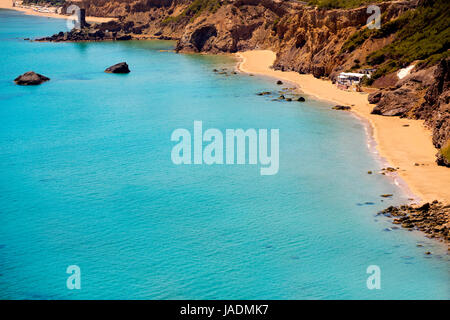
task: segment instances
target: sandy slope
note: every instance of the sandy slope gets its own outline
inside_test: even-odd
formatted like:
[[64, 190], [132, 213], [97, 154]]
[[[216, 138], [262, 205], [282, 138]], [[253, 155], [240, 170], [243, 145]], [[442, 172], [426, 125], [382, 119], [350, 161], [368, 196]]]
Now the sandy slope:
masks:
[[[13, 7], [13, 1], [11, 0], [0, 0], [0, 8], [7, 9], [12, 9], [18, 11], [24, 12], [25, 14], [32, 15], [55, 18], [68, 19], [71, 17], [68, 15], [63, 15], [51, 13], [43, 13], [34, 11], [30, 9], [21, 8], [15, 7]], [[88, 22], [100, 23], [98, 22], [106, 22], [114, 19], [110, 18], [94, 17], [85, 17]]]
[[[352, 106], [352, 110], [358, 115], [366, 119], [371, 123], [378, 150], [381, 156], [385, 158], [392, 167], [400, 167], [399, 175], [407, 184], [410, 190], [423, 201], [440, 200], [450, 204], [450, 169], [439, 166], [435, 163], [435, 155], [437, 151], [432, 144], [431, 133], [423, 125], [423, 121], [396, 118], [369, 114], [374, 105], [369, 105], [366, 93], [349, 92], [340, 90], [329, 81], [317, 79], [310, 75], [302, 75], [295, 72], [284, 72], [270, 69], [277, 55], [270, 50], [255, 50], [238, 53], [242, 60], [239, 67], [243, 72], [270, 76], [279, 79], [292, 82], [299, 86], [300, 90], [306, 94], [312, 95], [320, 99], [331, 101], [337, 104]], [[421, 166], [415, 166], [416, 162]]]

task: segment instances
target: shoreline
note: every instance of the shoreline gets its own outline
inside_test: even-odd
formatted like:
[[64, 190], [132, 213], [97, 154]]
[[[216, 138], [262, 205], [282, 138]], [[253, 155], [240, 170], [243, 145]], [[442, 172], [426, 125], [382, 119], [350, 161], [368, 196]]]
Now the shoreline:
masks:
[[374, 142], [372, 147], [368, 141], [369, 150], [374, 148], [381, 161], [391, 167], [400, 169], [391, 175], [385, 175], [393, 179], [393, 183], [402, 189], [408, 196], [412, 194], [414, 199], [422, 204], [436, 200], [450, 204], [450, 169], [438, 166], [435, 161], [435, 154], [439, 151], [432, 145], [431, 134], [423, 125], [423, 121], [377, 115], [370, 114], [374, 106], [367, 101], [368, 93], [350, 92], [341, 90], [329, 81], [315, 78], [311, 75], [306, 75], [295, 72], [286, 72], [275, 70], [271, 68], [276, 58], [276, 54], [269, 50], [254, 50], [244, 52], [237, 52], [237, 57], [241, 60], [238, 64], [238, 68], [241, 72], [266, 76], [292, 83], [305, 94], [319, 99], [337, 104], [351, 106], [351, 110], [355, 116], [367, 123], [366, 133]]
[[[35, 11], [30, 8], [28, 8], [14, 7], [12, 4], [12, 0], [0, 0], [0, 9], [14, 10], [15, 11], [21, 12], [27, 15], [30, 15], [44, 17], [60, 19], [72, 19], [72, 15], [64, 15], [55, 13], [45, 12], [39, 12]], [[96, 17], [86, 16], [86, 21], [89, 22], [98, 23], [107, 22], [115, 19], [113, 18]]]

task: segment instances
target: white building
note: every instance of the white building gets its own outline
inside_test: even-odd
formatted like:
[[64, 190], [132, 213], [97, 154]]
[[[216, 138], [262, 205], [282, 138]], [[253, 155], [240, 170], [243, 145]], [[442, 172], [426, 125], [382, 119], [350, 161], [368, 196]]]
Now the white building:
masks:
[[341, 85], [351, 86], [354, 85], [359, 85], [364, 77], [366, 77], [370, 78], [372, 76], [368, 73], [359, 73], [341, 72], [337, 78], [337, 83]]

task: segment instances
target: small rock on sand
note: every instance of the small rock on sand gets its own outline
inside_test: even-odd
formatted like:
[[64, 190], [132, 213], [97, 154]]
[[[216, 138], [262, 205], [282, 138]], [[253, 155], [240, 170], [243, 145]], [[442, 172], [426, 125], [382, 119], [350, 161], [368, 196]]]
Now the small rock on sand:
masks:
[[332, 108], [334, 110], [338, 110], [347, 111], [352, 109], [350, 108], [352, 107], [348, 106], [337, 105]]

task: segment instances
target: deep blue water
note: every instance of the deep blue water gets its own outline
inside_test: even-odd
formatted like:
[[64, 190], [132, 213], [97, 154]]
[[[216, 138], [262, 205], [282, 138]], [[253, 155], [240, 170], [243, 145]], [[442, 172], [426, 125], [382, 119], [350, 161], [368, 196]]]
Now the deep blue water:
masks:
[[[274, 80], [240, 74], [226, 77], [213, 72], [214, 68], [234, 68], [235, 60], [231, 57], [174, 54], [174, 42], [146, 41], [92, 43], [36, 43], [22, 40], [52, 34], [66, 28], [66, 21], [21, 15], [14, 11], [0, 10], [0, 228], [0, 298], [19, 299], [328, 299], [384, 299], [449, 298], [449, 263], [445, 248], [419, 233], [401, 230], [385, 231], [391, 224], [384, 218], [376, 217], [377, 212], [389, 205], [405, 202], [406, 195], [381, 174], [368, 175], [367, 170], [379, 170], [382, 165], [369, 151], [363, 124], [349, 113], [332, 111], [329, 104], [308, 99], [306, 103], [283, 103], [255, 95], [257, 91], [278, 90]], [[171, 160], [171, 132], [179, 127], [193, 130], [193, 120], [201, 120], [205, 128], [276, 128], [280, 129], [280, 169], [276, 176], [260, 176], [258, 166], [175, 166]], [[19, 87], [11, 80], [30, 69], [52, 78], [50, 82], [34, 87]], [[68, 290], [66, 269], [70, 264], [81, 267], [81, 290]], [[381, 290], [368, 290], [366, 269], [370, 264], [381, 267]], [[132, 71], [129, 75], [105, 74], [104, 68], [121, 61], [127, 61]], [[394, 193], [393, 199], [381, 202], [380, 194]], [[431, 257], [424, 256], [424, 251], [434, 251]]]

